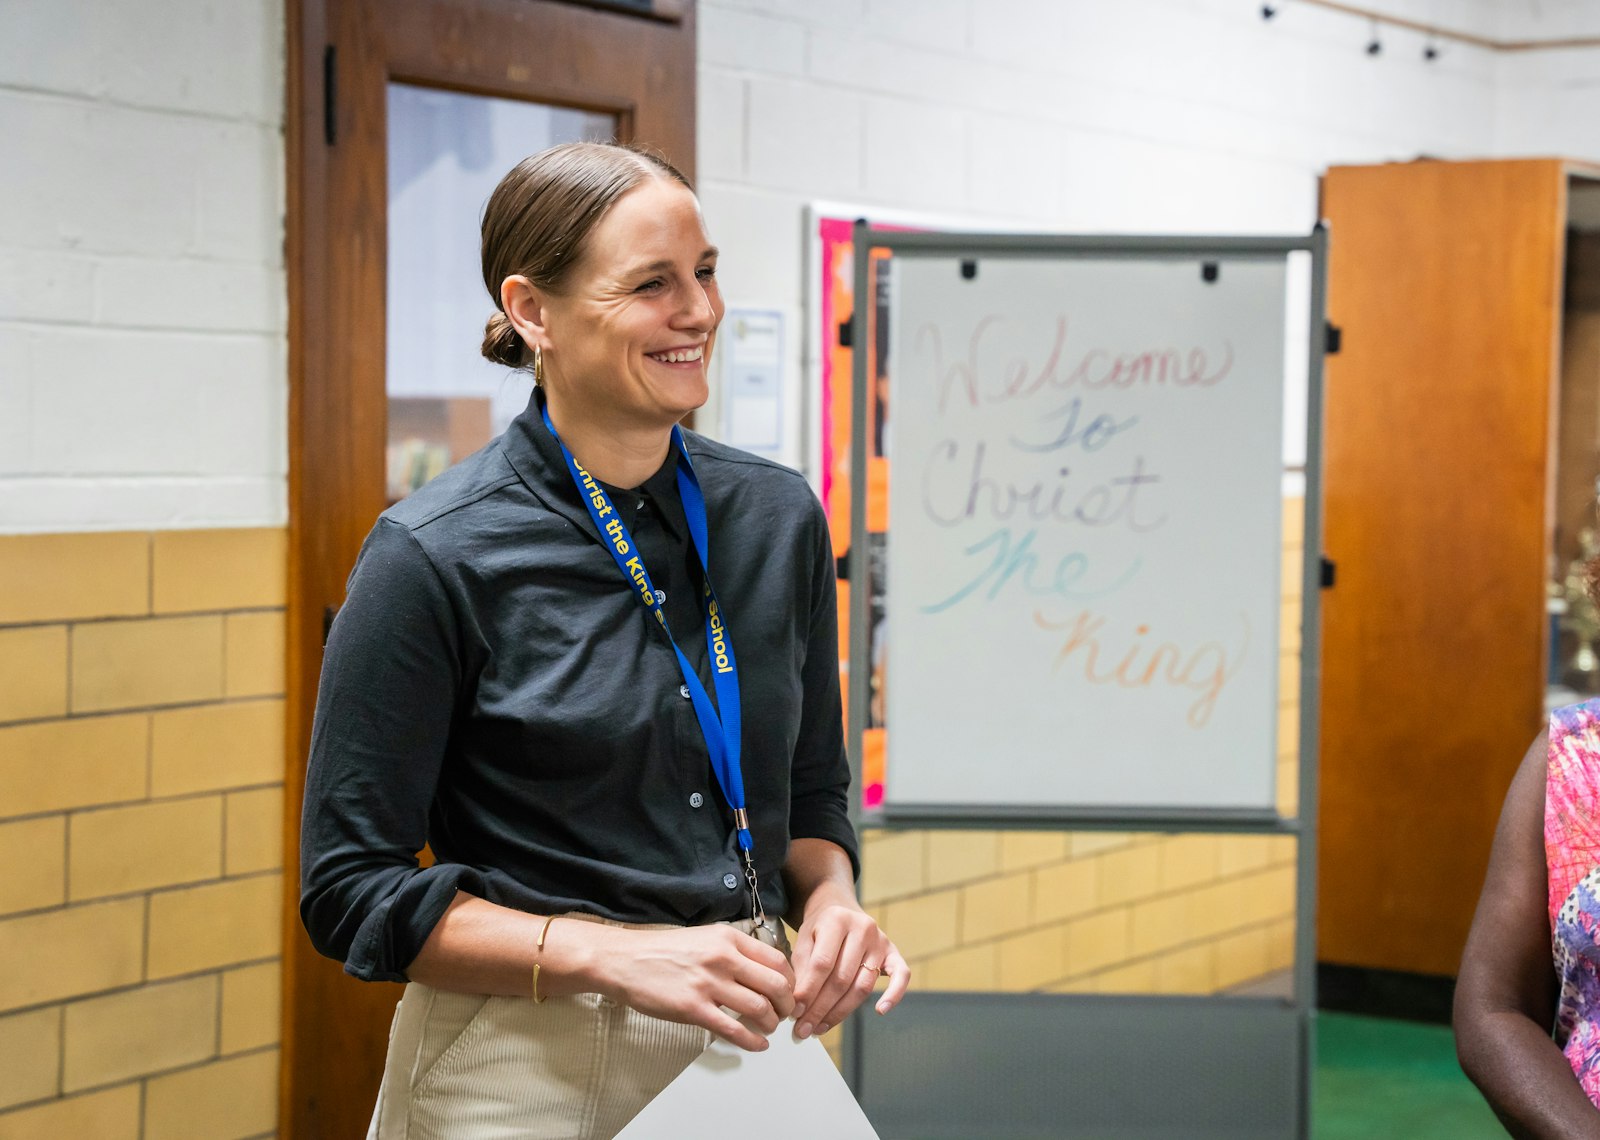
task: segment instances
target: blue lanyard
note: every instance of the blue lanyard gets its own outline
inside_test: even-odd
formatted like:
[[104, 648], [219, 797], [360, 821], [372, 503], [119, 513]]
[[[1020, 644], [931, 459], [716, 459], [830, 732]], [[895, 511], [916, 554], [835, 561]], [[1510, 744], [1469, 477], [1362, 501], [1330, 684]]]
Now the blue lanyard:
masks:
[[677, 481], [691, 537], [701, 565], [704, 584], [707, 644], [717, 702], [714, 707], [697, 672], [676, 644], [640, 551], [604, 489], [578, 462], [560, 438], [545, 407], [540, 408], [544, 423], [559, 445], [572, 478], [604, 543], [626, 579], [634, 586], [640, 600], [666, 634], [676, 656], [706, 742], [715, 776], [733, 815], [752, 899], [753, 918], [764, 920], [753, 864], [753, 840], [750, 832], [741, 767], [741, 702], [733, 647], [710, 579], [707, 514], [704, 499], [680, 430], [672, 427], [672, 445], [678, 452]]

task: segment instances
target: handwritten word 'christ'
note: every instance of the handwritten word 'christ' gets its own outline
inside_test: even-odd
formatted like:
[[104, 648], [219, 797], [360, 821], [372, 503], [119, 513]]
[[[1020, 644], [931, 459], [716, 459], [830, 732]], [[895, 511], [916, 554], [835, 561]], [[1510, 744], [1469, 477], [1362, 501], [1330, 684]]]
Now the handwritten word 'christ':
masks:
[[1003, 478], [988, 474], [988, 446], [982, 440], [965, 449], [955, 440], [947, 439], [934, 446], [922, 470], [921, 501], [926, 517], [946, 528], [974, 519], [1075, 524], [1097, 528], [1119, 523], [1134, 532], [1147, 532], [1165, 524], [1166, 514], [1153, 517], [1141, 512], [1140, 489], [1159, 482], [1160, 475], [1146, 473], [1143, 456], [1133, 456], [1126, 473], [1100, 481], [1076, 475], [1070, 466], [1052, 467], [1048, 473]]

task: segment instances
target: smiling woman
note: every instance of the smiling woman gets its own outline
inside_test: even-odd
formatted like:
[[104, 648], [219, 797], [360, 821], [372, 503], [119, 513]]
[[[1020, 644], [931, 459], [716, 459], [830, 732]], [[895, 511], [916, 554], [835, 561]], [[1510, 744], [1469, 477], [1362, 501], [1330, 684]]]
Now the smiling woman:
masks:
[[521, 273], [505, 276], [498, 290], [503, 310], [523, 342], [538, 351], [552, 418], [562, 423], [564, 435], [575, 448], [594, 457], [589, 465], [600, 478], [621, 486], [634, 486], [653, 473], [665, 457], [666, 439], [661, 430], [704, 404], [709, 394], [706, 364], [724, 308], [715, 278], [717, 251], [709, 242], [696, 199], [684, 184], [669, 177], [656, 177], [625, 194], [590, 235], [585, 250], [558, 286], [540, 286]]
[[[687, 181], [662, 159], [621, 146], [578, 142], [522, 161], [490, 196], [483, 222], [484, 283], [500, 308], [487, 322], [484, 355], [535, 372], [534, 399], [502, 437], [384, 513], [365, 543], [328, 641], [313, 733], [303, 830], [301, 914], [316, 946], [361, 979], [409, 981], [396, 1018], [371, 1135], [612, 1137], [716, 1035], [754, 1051], [791, 1015], [802, 1038], [834, 1027], [890, 976], [877, 1011], [891, 1010], [910, 983], [904, 958], [855, 900], [856, 840], [846, 814], [849, 774], [842, 741], [833, 563], [823, 511], [799, 474], [680, 430], [677, 422], [708, 398], [707, 364], [724, 307], [715, 280], [717, 255]], [[415, 855], [427, 843], [437, 862], [422, 869]], [[798, 932], [791, 947], [779, 915]]]

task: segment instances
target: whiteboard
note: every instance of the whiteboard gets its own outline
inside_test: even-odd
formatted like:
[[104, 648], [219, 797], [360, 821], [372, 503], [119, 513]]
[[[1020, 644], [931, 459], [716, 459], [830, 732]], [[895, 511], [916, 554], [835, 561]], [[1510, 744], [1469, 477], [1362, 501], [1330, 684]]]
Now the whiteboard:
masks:
[[886, 808], [1025, 806], [1084, 808], [1272, 810], [1275, 804], [1286, 303], [1285, 259], [1219, 259], [1216, 280], [1204, 281], [1199, 259], [981, 259], [969, 279], [955, 256], [894, 258], [885, 447], [890, 468], [886, 640], [882, 662], [887, 734]]

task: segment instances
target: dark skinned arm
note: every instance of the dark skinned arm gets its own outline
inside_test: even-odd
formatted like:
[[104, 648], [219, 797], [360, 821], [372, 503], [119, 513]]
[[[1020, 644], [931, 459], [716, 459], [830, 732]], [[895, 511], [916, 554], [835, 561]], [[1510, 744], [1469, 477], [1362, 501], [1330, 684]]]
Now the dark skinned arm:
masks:
[[1454, 1001], [1454, 1022], [1459, 1062], [1511, 1135], [1519, 1140], [1600, 1140], [1600, 1113], [1588, 1099], [1551, 1034], [1559, 988], [1552, 962], [1543, 827], [1548, 741], [1542, 733], [1526, 754], [1507, 793], [1491, 853], [1487, 874], [1463, 955]]

